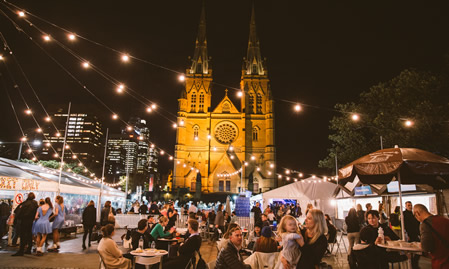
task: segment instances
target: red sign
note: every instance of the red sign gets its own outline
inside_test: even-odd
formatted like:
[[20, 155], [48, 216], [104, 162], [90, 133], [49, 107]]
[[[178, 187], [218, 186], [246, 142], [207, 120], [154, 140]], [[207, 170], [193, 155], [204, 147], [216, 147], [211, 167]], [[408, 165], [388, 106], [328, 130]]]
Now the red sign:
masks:
[[14, 199], [16, 204], [21, 204], [23, 201], [23, 194], [19, 193], [15, 196], [15, 197]]

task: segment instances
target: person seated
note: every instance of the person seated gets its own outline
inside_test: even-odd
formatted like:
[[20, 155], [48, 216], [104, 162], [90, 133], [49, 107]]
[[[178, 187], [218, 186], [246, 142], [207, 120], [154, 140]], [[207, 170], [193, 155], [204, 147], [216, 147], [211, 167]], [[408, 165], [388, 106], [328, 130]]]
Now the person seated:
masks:
[[149, 235], [153, 229], [156, 225], [156, 220], [155, 222], [154, 217], [153, 215], [149, 215], [147, 218], [147, 223], [148, 229], [146, 231]]
[[261, 237], [261, 226], [257, 225], [255, 226], [254, 227], [254, 232], [249, 234], [248, 239], [249, 242], [247, 248], [249, 249], [253, 249], [254, 247], [254, 245], [257, 239]]
[[169, 231], [165, 232], [164, 233], [164, 228], [167, 226], [168, 222], [168, 218], [164, 216], [160, 216], [159, 219], [159, 223], [155, 225], [153, 229], [150, 234], [156, 242], [156, 248], [161, 249], [168, 249], [168, 243], [158, 241], [158, 239], [171, 237], [173, 232], [176, 230], [173, 226]]
[[276, 218], [272, 210], [270, 209], [269, 208], [267, 215], [267, 219], [269, 220], [270, 224], [274, 224], [273, 223]]
[[272, 237], [272, 231], [270, 227], [269, 226], [265, 226], [262, 230], [261, 235], [257, 240], [254, 245], [254, 251], [259, 252], [268, 253], [277, 252], [278, 250], [278, 244], [276, 240]]
[[[327, 241], [329, 244], [336, 243], [337, 228], [332, 223], [330, 216], [327, 214], [325, 214], [326, 226], [327, 224], [328, 232], [326, 236], [327, 240]], [[331, 254], [329, 249], [329, 245], [328, 244], [328, 248], [326, 251], [327, 254]]]
[[228, 230], [224, 233], [223, 238], [218, 241], [217, 242], [217, 246], [218, 250], [220, 250], [226, 247], [228, 242], [229, 242], [229, 231], [240, 226], [236, 223], [231, 223], [228, 228]]
[[147, 229], [148, 231], [147, 221], [148, 220], [142, 219], [138, 222], [138, 226], [137, 230], [132, 231], [131, 235], [131, 239], [132, 249], [134, 250], [138, 248], [139, 246], [139, 242], [142, 237], [143, 240], [143, 248], [149, 248], [150, 245], [153, 240], [152, 239], [150, 234], [146, 233]]
[[229, 231], [229, 241], [225, 248], [220, 251], [217, 258], [216, 262], [215, 269], [227, 269], [231, 268], [234, 269], [247, 269], [252, 267], [244, 263], [242, 257], [239, 253], [241, 249], [242, 245], [243, 239], [242, 233], [240, 227], [235, 227]]
[[400, 255], [396, 252], [387, 252], [385, 248], [378, 247], [374, 245], [382, 243], [382, 239], [379, 235], [379, 228], [382, 228], [384, 232], [384, 240], [387, 241], [395, 240], [399, 240], [399, 237], [389, 228], [387, 223], [381, 224], [379, 223], [380, 216], [378, 211], [374, 210], [369, 210], [367, 214], [368, 225], [362, 228], [360, 235], [361, 242], [369, 245], [375, 247], [375, 251], [376, 255], [370, 258], [373, 262], [378, 262], [380, 268], [388, 268], [388, 262], [397, 262], [406, 260], [408, 258], [406, 256]]
[[124, 257], [123, 258], [123, 254], [115, 242], [112, 238], [115, 233], [114, 229], [114, 225], [110, 224], [106, 224], [108, 225], [102, 227], [101, 231], [102, 231], [103, 236], [98, 246], [98, 251], [104, 263], [106, 268], [123, 268], [127, 269], [131, 268], [131, 260]]
[[197, 220], [190, 219], [188, 222], [188, 230], [190, 234], [189, 238], [183, 243], [178, 247], [179, 256], [170, 259], [165, 263], [163, 264], [163, 268], [185, 268], [191, 259], [194, 255], [195, 251], [199, 252], [200, 246], [201, 248], [202, 239], [199, 233], [199, 224]]
[[266, 214], [262, 214], [261, 216], [262, 222], [261, 228], [262, 226], [262, 228], [268, 226], [270, 226], [270, 224], [268, 220], [268, 218]]

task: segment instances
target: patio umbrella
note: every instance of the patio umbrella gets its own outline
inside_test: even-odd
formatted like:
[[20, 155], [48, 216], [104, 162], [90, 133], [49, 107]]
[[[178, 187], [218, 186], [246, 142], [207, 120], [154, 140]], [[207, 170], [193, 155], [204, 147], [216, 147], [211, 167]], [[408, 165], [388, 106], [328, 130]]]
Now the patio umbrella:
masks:
[[[348, 182], [354, 180], [355, 176], [358, 176], [361, 182], [365, 184], [387, 184], [395, 178], [398, 182], [401, 212], [402, 212], [402, 197], [401, 184], [426, 184], [431, 186], [436, 189], [444, 189], [449, 188], [449, 159], [434, 154], [426, 151], [414, 148], [390, 148], [377, 151], [364, 156], [352, 162], [339, 170], [338, 181], [338, 185], [344, 185]], [[402, 238], [405, 238], [403, 218], [401, 218]]]
[[226, 199], [226, 209], [225, 209], [228, 214], [231, 215], [231, 211], [230, 200], [230, 196], [228, 195]]

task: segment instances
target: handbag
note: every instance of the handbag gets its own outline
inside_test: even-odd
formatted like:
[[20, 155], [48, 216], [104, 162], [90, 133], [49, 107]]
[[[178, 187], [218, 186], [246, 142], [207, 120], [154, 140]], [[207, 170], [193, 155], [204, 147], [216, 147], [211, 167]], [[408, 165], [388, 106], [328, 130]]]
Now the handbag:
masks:
[[108, 222], [111, 223], [115, 223], [115, 217], [112, 211], [112, 207], [111, 207], [109, 212], [108, 215]]
[[54, 221], [56, 216], [53, 214], [53, 211], [49, 217], [49, 222], [53, 222]]

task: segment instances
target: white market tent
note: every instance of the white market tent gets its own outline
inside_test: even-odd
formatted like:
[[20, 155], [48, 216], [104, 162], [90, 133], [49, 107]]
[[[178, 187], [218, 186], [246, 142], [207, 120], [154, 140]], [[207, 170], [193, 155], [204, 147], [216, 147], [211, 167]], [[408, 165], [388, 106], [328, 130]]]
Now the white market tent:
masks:
[[297, 200], [300, 204], [303, 214], [304, 214], [308, 204], [310, 203], [316, 208], [322, 210], [325, 214], [329, 214], [331, 217], [335, 215], [335, 205], [333, 195], [337, 186], [335, 183], [328, 182], [318, 177], [311, 177], [306, 179], [283, 186], [251, 197], [251, 202], [260, 202], [264, 208], [275, 200], [281, 200], [286, 199]]

